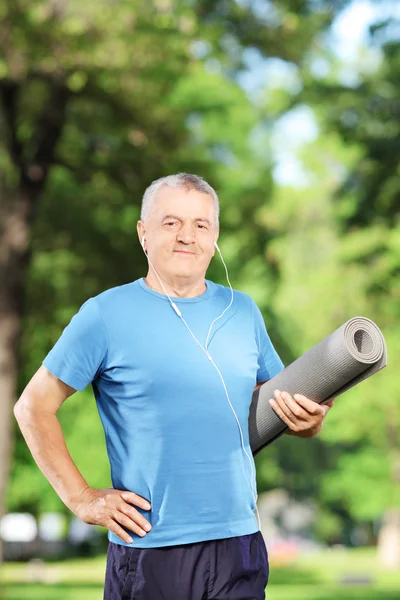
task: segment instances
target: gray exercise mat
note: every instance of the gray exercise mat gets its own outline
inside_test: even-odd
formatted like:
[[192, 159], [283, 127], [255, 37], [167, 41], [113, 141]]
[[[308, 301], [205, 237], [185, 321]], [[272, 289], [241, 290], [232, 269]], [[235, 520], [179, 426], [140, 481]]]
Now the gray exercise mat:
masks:
[[317, 402], [321, 403], [341, 394], [375, 373], [387, 365], [387, 352], [384, 337], [377, 325], [366, 317], [354, 317], [348, 321], [254, 392], [249, 417], [250, 445], [254, 456], [288, 429], [286, 425], [271, 408], [268, 401], [272, 396], [275, 389], [288, 392], [292, 395], [299, 393]]

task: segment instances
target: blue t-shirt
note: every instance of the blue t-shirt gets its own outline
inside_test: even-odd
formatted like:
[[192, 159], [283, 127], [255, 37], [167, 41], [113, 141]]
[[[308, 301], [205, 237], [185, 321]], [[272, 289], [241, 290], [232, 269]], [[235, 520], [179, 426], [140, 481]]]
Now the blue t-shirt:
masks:
[[[173, 309], [166, 296], [149, 288], [142, 278], [131, 283], [112, 288], [85, 302], [66, 328], [43, 362], [48, 370], [71, 387], [81, 391], [91, 382], [105, 433], [113, 487], [138, 493], [152, 504], [149, 511], [135, 507], [152, 524], [152, 530], [143, 538], [131, 532], [134, 548], [159, 547], [246, 535], [258, 531], [251, 481], [256, 489], [249, 462], [242, 449], [239, 428], [228, 402], [220, 376]], [[268, 380], [283, 369], [283, 364], [272, 345], [259, 309], [249, 295], [235, 290], [233, 304], [213, 326], [208, 349], [223, 377], [233, 406], [241, 425], [246, 450], [252, 460], [248, 429], [249, 408], [255, 383]], [[210, 324], [229, 304], [232, 295], [229, 288], [205, 279], [206, 291], [195, 298], [173, 298], [185, 320], [203, 347]], [[110, 531], [109, 540], [119, 544], [128, 545]]]

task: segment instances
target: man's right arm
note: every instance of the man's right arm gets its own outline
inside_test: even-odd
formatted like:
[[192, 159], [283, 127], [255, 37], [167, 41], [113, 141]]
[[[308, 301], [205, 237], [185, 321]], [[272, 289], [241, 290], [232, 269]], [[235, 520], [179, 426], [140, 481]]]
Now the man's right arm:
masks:
[[89, 486], [73, 461], [67, 447], [57, 413], [63, 402], [77, 391], [54, 376], [43, 364], [29, 382], [14, 407], [14, 413], [27, 444], [37, 464], [66, 506], [85, 522], [103, 526], [112, 531], [128, 544], [133, 540], [120, 525], [143, 537], [146, 533], [143, 528], [147, 525], [151, 528], [148, 522], [131, 504], [149, 511], [149, 503], [145, 499], [130, 491], [116, 490], [112, 488], [100, 490]]

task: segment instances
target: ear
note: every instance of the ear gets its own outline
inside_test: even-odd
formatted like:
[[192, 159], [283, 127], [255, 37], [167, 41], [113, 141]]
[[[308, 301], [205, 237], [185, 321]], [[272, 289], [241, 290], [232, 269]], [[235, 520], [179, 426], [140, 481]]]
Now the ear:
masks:
[[218, 238], [219, 238], [219, 229], [216, 230], [216, 235], [214, 241], [214, 248], [213, 257], [215, 254], [215, 252], [217, 248], [216, 246]]
[[[139, 220], [137, 223], [137, 231], [140, 244], [143, 246], [142, 241], [143, 236], [145, 236], [145, 227], [143, 221]], [[143, 248], [144, 250], [144, 247]]]

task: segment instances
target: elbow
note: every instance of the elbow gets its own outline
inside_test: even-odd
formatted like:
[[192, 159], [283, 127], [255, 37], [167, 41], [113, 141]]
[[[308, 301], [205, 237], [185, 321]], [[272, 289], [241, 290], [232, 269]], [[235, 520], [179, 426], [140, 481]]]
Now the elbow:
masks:
[[32, 412], [30, 408], [29, 398], [21, 396], [15, 404], [13, 408], [13, 411], [15, 418], [19, 425], [21, 427], [26, 420], [29, 420], [29, 416], [30, 416]]
[[52, 418], [57, 415], [53, 406], [51, 407], [47, 406], [43, 398], [32, 394], [23, 393], [13, 407], [13, 412], [16, 420], [20, 428], [28, 426], [35, 426], [45, 419]]
[[13, 407], [13, 411], [16, 421], [20, 424], [23, 418], [23, 416], [26, 411], [26, 409], [24, 405], [24, 402], [22, 397], [20, 397]]

